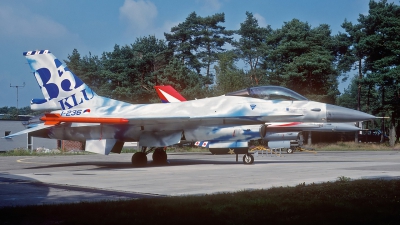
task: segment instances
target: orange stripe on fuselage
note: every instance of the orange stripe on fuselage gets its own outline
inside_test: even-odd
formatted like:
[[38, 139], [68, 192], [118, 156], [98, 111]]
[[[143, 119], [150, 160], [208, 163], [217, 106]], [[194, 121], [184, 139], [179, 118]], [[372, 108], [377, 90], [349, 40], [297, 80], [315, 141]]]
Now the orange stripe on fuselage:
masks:
[[124, 118], [110, 118], [90, 117], [73, 117], [75, 116], [69, 117], [63, 117], [59, 114], [44, 114], [46, 115], [41, 118], [42, 121], [45, 121], [45, 125], [54, 125], [58, 124], [62, 122], [86, 123], [102, 123], [121, 124], [125, 124], [129, 122], [130, 121]]

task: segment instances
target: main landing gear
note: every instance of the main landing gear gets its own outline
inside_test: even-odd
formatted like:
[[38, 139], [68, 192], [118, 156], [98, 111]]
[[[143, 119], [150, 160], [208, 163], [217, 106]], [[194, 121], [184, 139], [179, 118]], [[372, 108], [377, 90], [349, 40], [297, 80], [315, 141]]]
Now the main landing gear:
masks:
[[147, 154], [151, 152], [153, 152], [152, 159], [153, 159], [153, 163], [159, 164], [163, 164], [167, 163], [167, 156], [166, 151], [164, 147], [153, 147], [148, 150], [147, 151], [147, 147], [142, 147], [141, 151], [139, 152], [134, 153], [131, 160], [133, 165], [133, 166], [140, 167], [145, 166], [147, 163]]
[[145, 152], [137, 152], [135, 153], [134, 153], [131, 160], [133, 165], [133, 166], [142, 167], [140, 166], [145, 166], [147, 163], [147, 157]]
[[[133, 166], [140, 167], [147, 165], [147, 154], [153, 152], [152, 157], [154, 165], [155, 164], [165, 164], [168, 162], [167, 159], [166, 149], [163, 147], [153, 147], [148, 150], [147, 151], [147, 147], [142, 147], [141, 151], [139, 152], [134, 153], [132, 157], [132, 162]], [[240, 152], [240, 155], [244, 153], [243, 160], [244, 165], [249, 165], [254, 163], [254, 156], [246, 151], [247, 152]], [[236, 161], [238, 161], [238, 158], [239, 152], [237, 153], [236, 154]]]
[[153, 163], [162, 164], [167, 163], [167, 157], [166, 150], [163, 148], [156, 148], [153, 153], [152, 158], [153, 159]]

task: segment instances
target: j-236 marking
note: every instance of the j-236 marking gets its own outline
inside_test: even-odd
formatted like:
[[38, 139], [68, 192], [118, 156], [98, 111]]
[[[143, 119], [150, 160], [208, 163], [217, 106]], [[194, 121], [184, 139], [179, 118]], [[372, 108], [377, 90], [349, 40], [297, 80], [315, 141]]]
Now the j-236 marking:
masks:
[[59, 114], [62, 116], [68, 116], [66, 117], [71, 116], [75, 116], [80, 115], [82, 114], [84, 110], [65, 110], [67, 111], [63, 111]]

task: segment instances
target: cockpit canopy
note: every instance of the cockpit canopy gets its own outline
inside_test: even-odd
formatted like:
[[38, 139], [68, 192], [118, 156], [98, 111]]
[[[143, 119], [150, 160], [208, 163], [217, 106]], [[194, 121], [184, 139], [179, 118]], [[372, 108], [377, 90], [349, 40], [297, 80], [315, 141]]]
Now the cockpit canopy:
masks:
[[225, 94], [227, 96], [236, 96], [249, 97], [270, 100], [279, 100], [286, 101], [288, 100], [293, 101], [301, 101], [308, 100], [308, 99], [301, 95], [287, 88], [278, 86], [260, 86], [256, 87], [252, 87], [245, 89]]

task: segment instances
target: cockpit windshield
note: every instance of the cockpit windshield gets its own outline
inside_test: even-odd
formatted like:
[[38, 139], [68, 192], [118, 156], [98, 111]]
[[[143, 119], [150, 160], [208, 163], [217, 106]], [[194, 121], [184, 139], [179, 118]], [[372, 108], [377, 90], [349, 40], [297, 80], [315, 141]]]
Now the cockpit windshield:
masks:
[[260, 86], [258, 87], [252, 87], [245, 89], [225, 94], [227, 96], [239, 96], [256, 98], [270, 100], [286, 100], [295, 101], [304, 100], [308, 100], [308, 99], [301, 95], [291, 90], [284, 87], [276, 86]]

